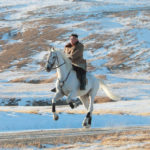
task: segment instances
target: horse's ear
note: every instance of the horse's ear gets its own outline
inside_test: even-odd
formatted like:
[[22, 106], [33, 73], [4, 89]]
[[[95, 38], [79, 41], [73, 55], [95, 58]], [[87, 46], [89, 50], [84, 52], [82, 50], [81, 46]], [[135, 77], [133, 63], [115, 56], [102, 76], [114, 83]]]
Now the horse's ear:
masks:
[[51, 51], [55, 51], [55, 48], [53, 47], [52, 46]]
[[50, 52], [51, 52], [51, 50], [48, 46], [47, 50]]
[[50, 52], [56, 51], [55, 50], [53, 47], [51, 48], [48, 47], [47, 50]]

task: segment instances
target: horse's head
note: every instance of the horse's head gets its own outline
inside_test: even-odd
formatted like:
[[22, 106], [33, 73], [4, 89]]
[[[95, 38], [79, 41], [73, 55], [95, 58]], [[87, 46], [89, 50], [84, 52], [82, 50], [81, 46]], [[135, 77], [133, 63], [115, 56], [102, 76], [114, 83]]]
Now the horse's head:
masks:
[[50, 69], [55, 69], [59, 68], [64, 65], [66, 65], [67, 70], [68, 69], [71, 69], [72, 65], [71, 60], [67, 58], [65, 54], [61, 51], [56, 49], [56, 50], [53, 48], [48, 50], [50, 51], [49, 53], [46, 66], [46, 70], [49, 72], [52, 70]]
[[56, 50], [55, 52], [54, 48], [50, 49], [49, 50], [49, 54], [47, 60], [46, 69], [49, 73], [53, 67], [54, 65], [55, 67], [57, 57]]

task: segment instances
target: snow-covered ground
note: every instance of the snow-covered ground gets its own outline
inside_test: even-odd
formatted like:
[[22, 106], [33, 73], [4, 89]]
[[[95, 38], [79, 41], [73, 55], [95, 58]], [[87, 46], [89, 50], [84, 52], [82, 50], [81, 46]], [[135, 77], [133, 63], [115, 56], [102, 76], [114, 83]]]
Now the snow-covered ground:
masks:
[[[12, 111], [10, 112], [0, 112], [0, 120], [6, 123], [0, 126], [0, 131], [33, 129], [48, 128], [55, 128], [59, 123], [55, 123], [50, 126], [53, 121], [50, 119], [51, 115], [46, 110], [46, 114], [24, 114], [12, 112], [13, 107], [7, 108], [3, 106], [11, 104], [22, 106], [32, 105], [34, 101], [50, 101], [54, 94], [50, 92], [50, 89], [54, 87], [55, 81], [47, 83], [32, 83], [29, 81], [37, 81], [46, 80], [55, 76], [55, 70], [48, 74], [45, 70], [43, 65], [39, 64], [42, 62], [45, 63], [47, 52], [46, 47], [42, 47], [42, 44], [53, 46], [57, 48], [63, 49], [64, 45], [68, 42], [68, 36], [72, 33], [76, 33], [79, 35], [79, 39], [84, 43], [85, 47], [84, 57], [87, 59], [88, 65], [93, 67], [89, 71], [96, 76], [103, 75], [106, 77], [105, 82], [111, 89], [114, 93], [122, 97], [122, 101], [112, 103], [98, 104], [95, 105], [95, 114], [109, 114], [109, 115], [95, 116], [95, 119], [93, 127], [103, 127], [106, 118], [112, 117], [111, 123], [106, 125], [113, 126], [116, 121], [116, 117], [123, 122], [123, 120], [128, 120], [124, 125], [134, 125], [134, 120], [142, 120], [139, 125], [150, 124], [149, 120], [150, 86], [149, 68], [150, 64], [149, 53], [150, 55], [150, 14], [150, 3], [146, 0], [139, 1], [139, 0], [73, 0], [21, 0], [0, 0], [0, 57], [0, 111]], [[13, 46], [17, 43], [21, 49], [22, 44], [25, 49], [32, 49], [28, 55], [21, 56], [22, 51], [17, 53], [16, 57], [12, 56], [6, 57], [10, 53], [16, 50]], [[84, 110], [82, 105], [76, 110], [74, 111], [67, 108], [67, 112], [62, 108], [58, 111], [69, 113], [76, 113]], [[35, 29], [37, 30], [37, 36], [33, 37], [33, 39], [26, 39], [32, 35], [26, 33], [31, 32]], [[28, 122], [30, 117], [33, 121], [30, 126], [24, 126], [23, 122]], [[5, 56], [5, 60], [12, 59], [6, 67], [2, 58]], [[73, 117], [62, 113], [62, 121], [66, 116], [66, 120]], [[105, 96], [105, 94], [99, 89], [97, 96]], [[71, 126], [74, 127], [81, 127], [81, 120], [76, 119], [79, 126]], [[63, 30], [62, 34], [57, 35], [55, 39], [53, 32], [58, 33]], [[12, 128], [8, 126], [10, 122], [14, 125]], [[36, 123], [40, 120], [42, 120], [38, 127]], [[22, 122], [22, 123], [15, 126], [15, 121], [16, 122]], [[18, 109], [28, 109], [25, 107], [18, 107]], [[24, 65], [19, 65], [26, 61], [28, 62]], [[119, 114], [128, 114], [130, 116], [125, 116]], [[72, 127], [64, 124], [64, 127]], [[142, 115], [143, 117], [137, 117], [137, 115]], [[48, 110], [44, 106], [42, 109]], [[39, 36], [41, 41], [37, 40]], [[32, 47], [31, 43], [36, 45]], [[77, 118], [78, 118], [78, 115], [73, 115]], [[103, 121], [99, 123], [100, 118]], [[28, 107], [32, 110], [35, 108]], [[62, 123], [59, 124], [64, 128], [63, 127]], [[51, 19], [49, 22], [46, 20]], [[48, 32], [51, 28], [52, 31]], [[112, 114], [117, 114], [119, 115], [111, 115]], [[39, 43], [43, 40], [43, 43]]]
[[[29, 114], [10, 112], [0, 112], [0, 119], [4, 121], [3, 122], [0, 126], [0, 132], [16, 131], [31, 130], [51, 129], [59, 129], [78, 128], [82, 128], [82, 122], [84, 118], [84, 116], [83, 115], [71, 114], [61, 114], [60, 119], [59, 121], [53, 121], [52, 116], [52, 115], [48, 113], [44, 114]], [[129, 115], [111, 115], [107, 114], [109, 115], [93, 115], [93, 119], [92, 128], [96, 128], [100, 127], [101, 128], [110, 127], [114, 128], [112, 127], [135, 126], [146, 126], [150, 124], [150, 117], [145, 117]], [[65, 123], [64, 121], [65, 119]]]

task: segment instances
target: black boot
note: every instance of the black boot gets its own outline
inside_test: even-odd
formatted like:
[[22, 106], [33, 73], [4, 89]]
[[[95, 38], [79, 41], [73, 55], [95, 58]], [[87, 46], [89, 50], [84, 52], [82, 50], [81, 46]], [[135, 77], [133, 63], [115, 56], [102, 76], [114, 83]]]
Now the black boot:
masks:
[[50, 90], [52, 91], [50, 92], [56, 92], [56, 88], [54, 88]]
[[81, 75], [80, 86], [80, 90], [85, 90], [86, 84], [86, 71], [83, 71]]
[[80, 90], [85, 90], [86, 82], [86, 71], [83, 69], [79, 67], [73, 65], [73, 70], [77, 71], [76, 72], [77, 77], [80, 83]]
[[85, 90], [85, 87], [82, 83], [80, 86], [80, 90]]

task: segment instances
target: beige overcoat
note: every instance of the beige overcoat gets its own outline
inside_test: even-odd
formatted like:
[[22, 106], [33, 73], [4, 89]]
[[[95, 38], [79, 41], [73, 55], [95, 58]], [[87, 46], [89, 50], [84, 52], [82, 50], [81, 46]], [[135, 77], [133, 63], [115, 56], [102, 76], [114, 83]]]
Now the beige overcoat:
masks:
[[81, 68], [85, 70], [86, 70], [86, 61], [83, 57], [84, 45], [82, 43], [78, 42], [76, 44], [72, 46], [71, 43], [69, 43], [65, 46], [64, 51], [67, 55], [67, 57], [68, 57], [72, 60], [72, 64]]

